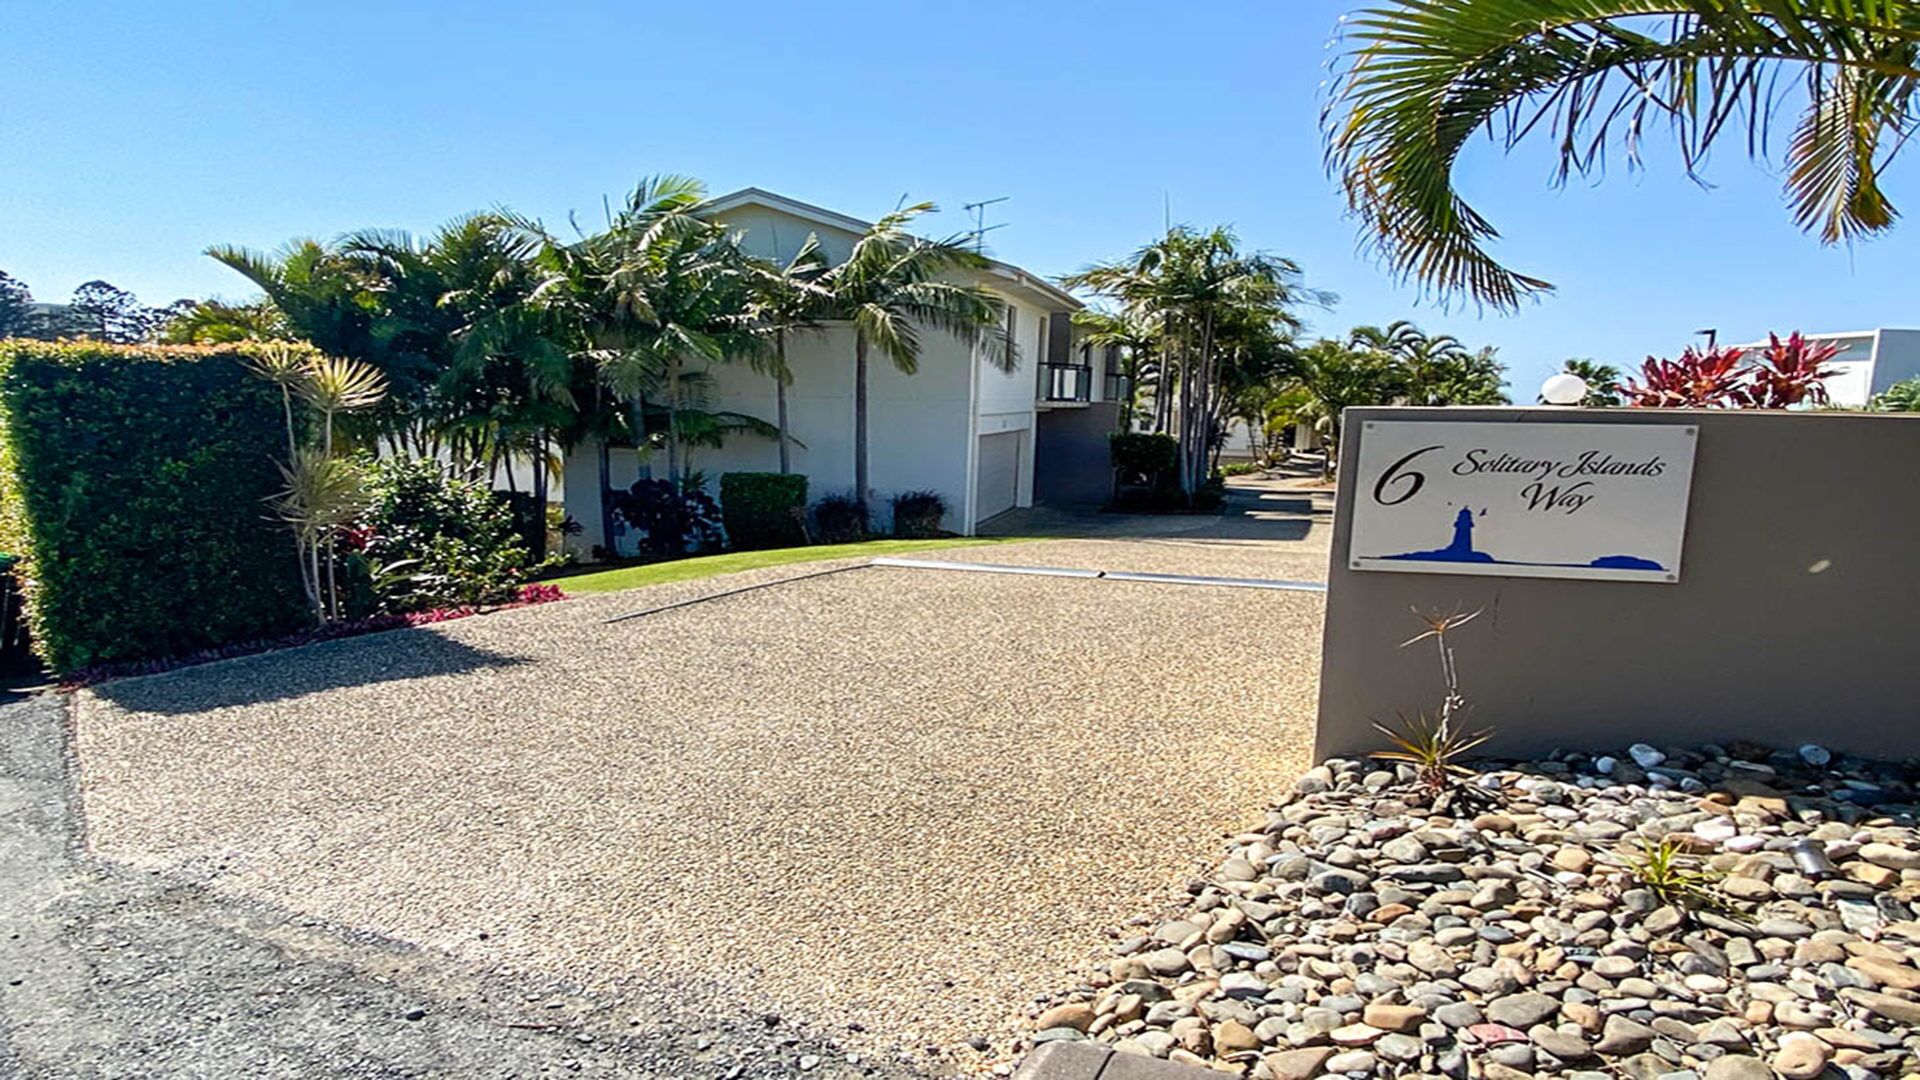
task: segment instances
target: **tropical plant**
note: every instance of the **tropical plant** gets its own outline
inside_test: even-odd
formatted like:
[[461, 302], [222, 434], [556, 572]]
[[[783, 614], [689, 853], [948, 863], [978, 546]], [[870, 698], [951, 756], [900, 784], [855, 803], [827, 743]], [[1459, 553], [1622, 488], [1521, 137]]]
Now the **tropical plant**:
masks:
[[825, 544], [849, 543], [865, 540], [871, 535], [867, 501], [850, 493], [824, 496], [813, 505], [810, 515], [813, 524], [811, 534], [814, 542]]
[[1740, 366], [1743, 350], [1713, 346], [1703, 352], [1689, 346], [1674, 361], [1649, 356], [1642, 365], [1639, 379], [1627, 377], [1618, 384], [1629, 405], [1640, 407], [1724, 407], [1731, 401], [1742, 377]]
[[1800, 114], [1785, 153], [1786, 192], [1797, 222], [1829, 244], [1869, 236], [1889, 228], [1897, 216], [1879, 177], [1911, 133], [1920, 67], [1920, 5], [1904, 0], [1671, 0], [1402, 0], [1366, 9], [1344, 21], [1345, 48], [1323, 118], [1328, 160], [1371, 241], [1394, 272], [1439, 291], [1505, 309], [1552, 287], [1544, 280], [1506, 268], [1486, 249], [1498, 232], [1455, 188], [1455, 168], [1465, 144], [1484, 130], [1510, 149], [1536, 131], [1557, 145], [1558, 181], [1597, 172], [1616, 143], [1636, 165], [1640, 140], [1653, 121], [1665, 121], [1690, 176], [1723, 139], [1743, 140], [1750, 156], [1768, 155], [1770, 130], [1783, 105], [1798, 105]]
[[271, 302], [263, 301], [245, 304], [231, 304], [217, 300], [205, 300], [194, 304], [175, 314], [159, 327], [157, 340], [172, 344], [221, 344], [245, 341], [288, 340], [295, 335], [283, 314]]
[[1241, 251], [1234, 233], [1222, 227], [1200, 232], [1181, 226], [1122, 261], [1097, 265], [1060, 279], [1067, 287], [1089, 290], [1114, 302], [1129, 322], [1125, 332], [1156, 335], [1154, 430], [1174, 433], [1178, 443], [1177, 486], [1191, 499], [1203, 486], [1234, 394], [1233, 383], [1250, 384], [1258, 378], [1232, 376], [1235, 366], [1272, 367], [1291, 355], [1286, 343], [1298, 323], [1291, 310], [1300, 303], [1326, 303], [1331, 297], [1305, 288], [1298, 264], [1281, 257]]
[[781, 264], [756, 259], [747, 264], [752, 294], [749, 322], [758, 333], [772, 340], [772, 360], [768, 371], [775, 383], [779, 473], [790, 474], [792, 441], [788, 412], [787, 388], [793, 377], [787, 361], [787, 347], [794, 334], [818, 331], [830, 297], [819, 283], [828, 266], [816, 234], [809, 233], [792, 258]]
[[876, 349], [904, 374], [915, 374], [923, 348], [922, 326], [950, 335], [1008, 372], [1018, 364], [1018, 352], [1004, 336], [987, 331], [1004, 321], [1006, 308], [1002, 301], [977, 286], [943, 280], [956, 272], [984, 269], [989, 263], [957, 237], [929, 241], [906, 230], [916, 218], [937, 208], [928, 201], [894, 210], [873, 224], [857, 239], [847, 260], [820, 273], [816, 279], [826, 318], [851, 322], [854, 332], [854, 497], [865, 503], [872, 496], [869, 482], [869, 354]]
[[1796, 332], [1784, 342], [1770, 334], [1769, 343], [1751, 362], [1743, 349], [1710, 347], [1704, 353], [1689, 347], [1674, 361], [1649, 356], [1642, 366], [1639, 379], [1626, 378], [1617, 385], [1629, 404], [1636, 407], [1784, 409], [1804, 403], [1821, 404], [1829, 400], [1822, 382], [1835, 373], [1824, 365], [1839, 351], [1835, 345], [1811, 342]]
[[[252, 373], [280, 389], [285, 413], [289, 457], [280, 466], [285, 487], [269, 501], [272, 508], [293, 533], [304, 588], [316, 624], [344, 618], [346, 609], [338, 572], [338, 541], [343, 531], [354, 524], [367, 505], [363, 471], [357, 463], [336, 452], [336, 417], [377, 406], [387, 392], [383, 375], [361, 361], [327, 356], [309, 347], [275, 343], [254, 354], [249, 365]], [[296, 397], [315, 413], [318, 421], [306, 430], [292, 404]]]
[[1769, 344], [1760, 350], [1757, 359], [1748, 369], [1746, 382], [1740, 389], [1737, 404], [1744, 408], [1783, 409], [1802, 404], [1823, 405], [1830, 401], [1823, 381], [1835, 374], [1825, 366], [1841, 349], [1831, 342], [1814, 343], [1796, 331], [1784, 342], [1773, 334], [1769, 334]]
[[[670, 439], [677, 439], [679, 447], [680, 481], [685, 483], [693, 471], [693, 450], [697, 448], [720, 449], [734, 436], [743, 434], [774, 441], [779, 440], [782, 434], [777, 427], [749, 414], [712, 408], [716, 395], [713, 375], [708, 371], [681, 371], [676, 378], [678, 390], [671, 398], [672, 403], [647, 401], [643, 406], [648, 447], [667, 445]], [[806, 445], [789, 434], [786, 442], [804, 449]]]
[[1562, 372], [1579, 377], [1589, 388], [1580, 403], [1582, 407], [1609, 407], [1623, 404], [1623, 396], [1620, 389], [1621, 373], [1617, 367], [1586, 358], [1570, 358], [1563, 363]]
[[616, 504], [615, 509], [627, 523], [640, 533], [639, 545], [643, 554], [657, 558], [669, 558], [716, 548], [722, 539], [720, 507], [696, 484], [644, 478], [635, 482]]
[[1335, 467], [1342, 435], [1342, 415], [1348, 407], [1389, 404], [1404, 393], [1404, 371], [1388, 353], [1369, 348], [1357, 348], [1345, 342], [1323, 339], [1299, 351], [1298, 383], [1311, 398], [1311, 408], [1306, 411], [1326, 447], [1324, 474], [1330, 478]]
[[1726, 903], [1713, 886], [1718, 876], [1693, 864], [1687, 857], [1685, 846], [1672, 838], [1664, 838], [1659, 841], [1642, 840], [1640, 851], [1625, 862], [1630, 880], [1650, 891], [1664, 904], [1670, 904], [1689, 910], [1726, 908]]
[[[1108, 311], [1090, 307], [1073, 313], [1072, 321], [1082, 332], [1081, 341], [1095, 349], [1112, 350], [1120, 361], [1127, 395], [1120, 413], [1120, 428], [1124, 432], [1140, 419], [1140, 393], [1144, 384], [1158, 376], [1157, 358], [1161, 343], [1158, 316], [1142, 310]], [[1154, 430], [1165, 430], [1163, 423]]]
[[1913, 413], [1920, 412], [1920, 377], [1915, 377], [1894, 384], [1870, 400], [1869, 407], [1872, 411]]
[[488, 605], [512, 601], [528, 576], [543, 567], [517, 528], [511, 506], [486, 485], [461, 476], [456, 468], [432, 459], [389, 458], [362, 463], [366, 506], [343, 539], [352, 554], [346, 563], [362, 577], [370, 592], [372, 612], [401, 613], [448, 607]]
[[1439, 711], [1431, 715], [1423, 710], [1408, 718], [1403, 716], [1398, 732], [1373, 721], [1373, 726], [1390, 740], [1391, 749], [1373, 752], [1376, 758], [1408, 763], [1414, 767], [1417, 781], [1437, 796], [1454, 788], [1457, 778], [1471, 774], [1455, 762], [1493, 737], [1490, 730], [1464, 731], [1460, 725], [1468, 706], [1460, 688], [1456, 660], [1448, 634], [1478, 617], [1481, 611], [1444, 613], [1414, 611], [1427, 628], [1401, 644], [1404, 649], [1432, 637], [1435, 641], [1445, 692]]
[[917, 539], [934, 538], [948, 535], [942, 527], [947, 508], [944, 497], [937, 492], [929, 490], [917, 490], [895, 495], [891, 501], [893, 533], [896, 537]]

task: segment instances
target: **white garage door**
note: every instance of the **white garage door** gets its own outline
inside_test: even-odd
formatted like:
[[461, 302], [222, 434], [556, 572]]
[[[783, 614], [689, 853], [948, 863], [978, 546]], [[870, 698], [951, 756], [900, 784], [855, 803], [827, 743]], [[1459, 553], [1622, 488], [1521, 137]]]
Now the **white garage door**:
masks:
[[980, 435], [976, 486], [975, 521], [980, 522], [1016, 506], [1021, 433], [1016, 431]]

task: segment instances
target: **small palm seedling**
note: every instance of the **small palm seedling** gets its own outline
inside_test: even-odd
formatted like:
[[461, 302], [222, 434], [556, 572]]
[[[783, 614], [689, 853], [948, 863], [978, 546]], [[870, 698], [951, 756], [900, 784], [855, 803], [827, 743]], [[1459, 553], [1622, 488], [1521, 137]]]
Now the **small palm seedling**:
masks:
[[1631, 880], [1650, 891], [1662, 902], [1690, 910], [1707, 909], [1724, 910], [1727, 906], [1713, 886], [1717, 876], [1692, 864], [1682, 844], [1668, 837], [1658, 842], [1643, 841], [1641, 853], [1627, 858], [1626, 869]]

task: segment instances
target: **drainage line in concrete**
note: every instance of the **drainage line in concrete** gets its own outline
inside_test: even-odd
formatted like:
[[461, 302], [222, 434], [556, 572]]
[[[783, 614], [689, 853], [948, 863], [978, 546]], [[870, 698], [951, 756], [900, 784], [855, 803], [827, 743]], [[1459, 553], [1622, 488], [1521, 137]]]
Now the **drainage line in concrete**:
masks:
[[881, 557], [872, 560], [871, 566], [883, 567], [1097, 579], [1143, 583], [1315, 592], [1326, 592], [1326, 584], [1321, 582], [1268, 579], [1233, 578], [1123, 571], [1103, 571], [1066, 568], [973, 563], [941, 560], [928, 560]]
[[606, 619], [602, 624], [613, 624], [758, 590], [799, 581], [827, 576], [865, 568], [870, 564], [863, 563], [850, 566], [836, 567], [744, 586], [691, 598], [653, 608], [631, 612]]

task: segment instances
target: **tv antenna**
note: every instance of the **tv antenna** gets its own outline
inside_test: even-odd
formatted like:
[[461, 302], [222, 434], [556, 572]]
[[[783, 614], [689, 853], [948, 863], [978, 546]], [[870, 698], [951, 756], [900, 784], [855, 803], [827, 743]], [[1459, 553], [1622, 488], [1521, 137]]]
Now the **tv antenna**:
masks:
[[972, 214], [975, 222], [975, 227], [972, 231], [976, 254], [983, 250], [985, 233], [1004, 227], [1010, 223], [1000, 223], [989, 226], [985, 224], [986, 208], [992, 205], [1010, 200], [1010, 196], [1002, 196], [963, 204], [963, 210]]

